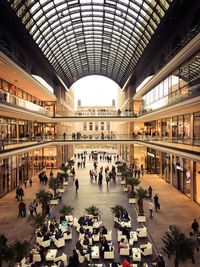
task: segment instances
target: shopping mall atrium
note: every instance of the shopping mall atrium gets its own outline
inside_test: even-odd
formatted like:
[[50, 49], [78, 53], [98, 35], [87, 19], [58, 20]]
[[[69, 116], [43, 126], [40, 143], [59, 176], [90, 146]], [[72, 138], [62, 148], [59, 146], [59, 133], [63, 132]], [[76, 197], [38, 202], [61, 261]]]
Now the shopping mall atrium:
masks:
[[[0, 266], [110, 266], [146, 266], [185, 266], [200, 266], [199, 248], [200, 198], [200, 1], [194, 0], [0, 0], [0, 7], [0, 215]], [[82, 224], [79, 219], [83, 217], [88, 220], [92, 215], [92, 225], [86, 224], [85, 228], [92, 227], [88, 251], [83, 255], [76, 245], [78, 239], [83, 240], [90, 235], [81, 233]], [[20, 255], [12, 250], [16, 241], [27, 242]], [[172, 240], [173, 234], [183, 234], [190, 247], [179, 245], [177, 236]], [[111, 208], [120, 204], [125, 210], [126, 220], [122, 211], [113, 214]], [[102, 212], [97, 216], [91, 212], [84, 210], [93, 205]], [[51, 197], [44, 204], [40, 192], [51, 193]], [[61, 208], [73, 207], [70, 214], [61, 213]], [[103, 224], [109, 231], [102, 240]], [[94, 228], [100, 231], [98, 238], [94, 234]], [[74, 252], [78, 255], [79, 263], [75, 261]], [[63, 223], [59, 214], [66, 215]], [[197, 219], [196, 229], [191, 225]], [[56, 238], [57, 234], [62, 232], [63, 236]], [[109, 246], [106, 252], [104, 243]], [[18, 191], [22, 190], [21, 198]], [[34, 209], [31, 203], [36, 203]], [[46, 240], [47, 232], [50, 238]], [[165, 265], [160, 260], [165, 261]]]

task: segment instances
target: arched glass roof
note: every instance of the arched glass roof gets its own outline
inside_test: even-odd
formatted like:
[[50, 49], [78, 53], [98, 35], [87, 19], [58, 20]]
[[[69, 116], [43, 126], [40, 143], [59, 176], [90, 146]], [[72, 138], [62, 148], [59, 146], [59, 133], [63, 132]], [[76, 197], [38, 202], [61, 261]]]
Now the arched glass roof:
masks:
[[70, 86], [73, 82], [82, 77], [93, 74], [106, 76], [112, 79], [122, 87], [132, 73], [135, 66], [152, 37], [173, 0], [16, 0], [8, 0], [12, 7], [55, 70], [58, 75], [68, 81], [67, 86]]

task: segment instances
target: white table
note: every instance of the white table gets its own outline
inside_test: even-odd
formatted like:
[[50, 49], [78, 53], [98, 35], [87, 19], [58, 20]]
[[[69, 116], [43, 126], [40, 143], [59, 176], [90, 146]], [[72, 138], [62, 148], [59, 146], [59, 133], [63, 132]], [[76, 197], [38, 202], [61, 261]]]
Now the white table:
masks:
[[52, 199], [50, 202], [51, 205], [58, 205], [58, 200], [56, 199]]
[[129, 244], [132, 246], [134, 242], [137, 242], [138, 241], [137, 232], [135, 231], [130, 231], [130, 237]]
[[61, 188], [60, 187], [57, 191], [61, 193], [64, 193], [65, 191], [65, 189]]
[[127, 221], [129, 222], [122, 221], [115, 217], [114, 221], [118, 224], [119, 224], [123, 229], [125, 225], [127, 228], [131, 228], [131, 220]]
[[57, 249], [49, 249], [47, 252], [46, 257], [46, 261], [54, 261], [56, 257], [57, 253]]
[[99, 247], [97, 246], [92, 246], [91, 249], [91, 258], [94, 259], [99, 259], [100, 257], [99, 252], [100, 254]]
[[133, 261], [140, 262], [141, 260], [141, 253], [140, 248], [132, 248], [133, 260]]

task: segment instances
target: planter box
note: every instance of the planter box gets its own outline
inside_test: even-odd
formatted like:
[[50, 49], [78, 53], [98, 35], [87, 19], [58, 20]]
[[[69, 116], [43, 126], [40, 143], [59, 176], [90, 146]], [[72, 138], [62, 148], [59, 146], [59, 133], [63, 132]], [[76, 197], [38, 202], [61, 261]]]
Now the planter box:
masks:
[[137, 221], [141, 223], [144, 222], [146, 222], [146, 216], [144, 215], [138, 215], [137, 217]]
[[136, 204], [136, 198], [129, 198], [129, 203], [132, 204]]

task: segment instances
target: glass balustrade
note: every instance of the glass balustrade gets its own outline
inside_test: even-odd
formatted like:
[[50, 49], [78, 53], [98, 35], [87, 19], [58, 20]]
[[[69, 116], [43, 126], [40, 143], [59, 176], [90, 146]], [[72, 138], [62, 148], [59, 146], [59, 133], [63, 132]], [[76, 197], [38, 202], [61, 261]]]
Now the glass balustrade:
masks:
[[49, 115], [49, 111], [46, 109], [36, 104], [29, 101], [28, 101], [16, 96], [2, 90], [0, 90], [0, 102], [6, 103], [20, 107], [32, 111], [30, 112], [34, 112], [47, 116]]

